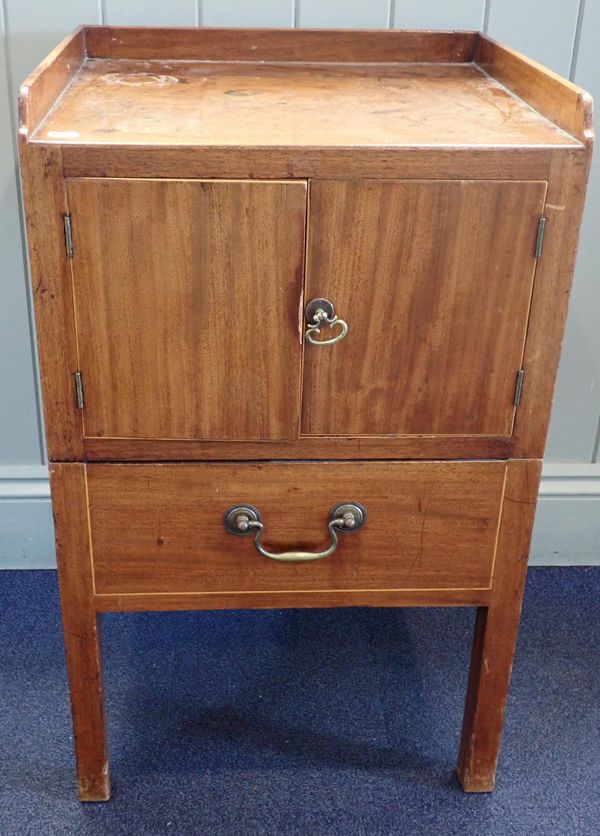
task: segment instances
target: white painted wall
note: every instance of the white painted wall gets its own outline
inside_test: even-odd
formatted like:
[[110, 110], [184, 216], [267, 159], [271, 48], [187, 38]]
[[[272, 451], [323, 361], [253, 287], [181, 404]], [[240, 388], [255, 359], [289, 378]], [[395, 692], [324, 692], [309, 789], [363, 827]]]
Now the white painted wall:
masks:
[[[0, 0], [0, 567], [48, 565], [52, 564], [51, 523], [45, 476], [35, 352], [32, 347], [32, 327], [19, 202], [15, 137], [15, 97], [18, 84], [64, 35], [81, 23], [160, 25], [442, 28], [480, 28], [580, 83], [600, 100], [600, 0], [463, 0], [219, 0], [53, 0]], [[598, 460], [600, 401], [600, 159], [595, 158], [548, 446], [547, 461], [533, 548], [535, 562], [600, 562], [600, 464]]]

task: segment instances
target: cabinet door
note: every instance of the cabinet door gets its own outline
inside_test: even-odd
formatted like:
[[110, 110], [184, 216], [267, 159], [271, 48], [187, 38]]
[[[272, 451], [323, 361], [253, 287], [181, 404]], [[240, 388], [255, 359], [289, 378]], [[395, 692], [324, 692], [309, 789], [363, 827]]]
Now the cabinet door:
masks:
[[302, 340], [299, 312], [302, 296], [306, 183], [271, 182], [72, 179], [67, 183], [74, 242], [73, 275], [77, 335], [84, 390], [84, 435], [91, 437], [239, 440], [283, 440], [296, 438], [299, 432]]
[[453, 181], [351, 181], [311, 183], [306, 299], [327, 298], [334, 304], [336, 314], [348, 323], [348, 335], [337, 344], [305, 347], [302, 433], [314, 435], [399, 435], [403, 434], [508, 435], [513, 431], [515, 381], [522, 361], [535, 268], [535, 242], [546, 191], [545, 182]]

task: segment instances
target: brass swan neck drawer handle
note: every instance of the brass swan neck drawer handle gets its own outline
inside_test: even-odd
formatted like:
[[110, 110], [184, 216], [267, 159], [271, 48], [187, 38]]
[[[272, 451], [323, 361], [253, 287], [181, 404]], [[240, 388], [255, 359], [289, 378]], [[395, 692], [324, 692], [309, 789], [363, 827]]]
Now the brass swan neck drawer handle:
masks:
[[302, 562], [322, 559], [332, 554], [338, 548], [338, 532], [350, 533], [359, 529], [365, 524], [367, 515], [365, 508], [359, 502], [346, 502], [335, 506], [331, 511], [329, 516], [328, 527], [331, 543], [325, 550], [316, 552], [298, 550], [276, 553], [268, 551], [261, 543], [264, 528], [259, 511], [251, 505], [237, 505], [230, 508], [224, 515], [224, 522], [226, 530], [230, 533], [239, 536], [245, 536], [255, 531], [254, 545], [257, 551], [263, 556], [270, 559], [285, 562]]
[[[306, 319], [309, 326], [305, 334], [307, 341], [314, 345], [332, 345], [343, 340], [348, 331], [348, 326], [346, 322], [335, 315], [335, 310], [333, 305], [329, 300], [319, 298], [311, 300], [306, 307], [305, 312]], [[313, 335], [319, 335], [323, 325], [332, 326], [339, 326], [339, 332], [334, 336], [328, 339], [322, 340], [314, 339]]]

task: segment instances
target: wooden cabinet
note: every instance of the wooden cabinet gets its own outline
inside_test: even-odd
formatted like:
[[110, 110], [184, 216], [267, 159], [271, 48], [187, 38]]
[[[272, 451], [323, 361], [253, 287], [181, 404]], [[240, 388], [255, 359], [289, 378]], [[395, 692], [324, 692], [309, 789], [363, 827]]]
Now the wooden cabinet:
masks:
[[577, 87], [477, 33], [122, 29], [85, 26], [61, 44], [24, 83], [20, 99], [20, 146], [57, 540], [57, 551], [81, 799], [100, 800], [109, 796], [97, 614], [107, 611], [298, 606], [474, 606], [478, 611], [457, 773], [466, 791], [492, 790], [516, 637], [530, 535], [592, 145], [591, 99]]

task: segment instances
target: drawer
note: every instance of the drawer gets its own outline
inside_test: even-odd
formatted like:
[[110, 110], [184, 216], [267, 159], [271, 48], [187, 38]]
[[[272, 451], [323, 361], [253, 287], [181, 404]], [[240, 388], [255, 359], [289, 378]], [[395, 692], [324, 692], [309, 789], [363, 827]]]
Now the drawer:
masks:
[[[90, 524], [94, 580], [96, 594], [157, 593], [238, 593], [322, 591], [488, 589], [491, 583], [507, 465], [502, 461], [464, 462], [352, 462], [169, 464], [92, 464], [87, 466]], [[297, 562], [280, 561], [261, 556], [255, 546], [256, 529], [251, 528], [244, 537], [227, 532], [223, 515], [234, 505], [254, 506], [263, 524], [262, 545], [273, 554], [290, 550], [323, 551], [333, 544], [328, 526], [332, 507], [345, 502], [358, 502], [367, 510], [365, 525], [345, 533], [333, 526], [339, 547], [326, 558]]]

